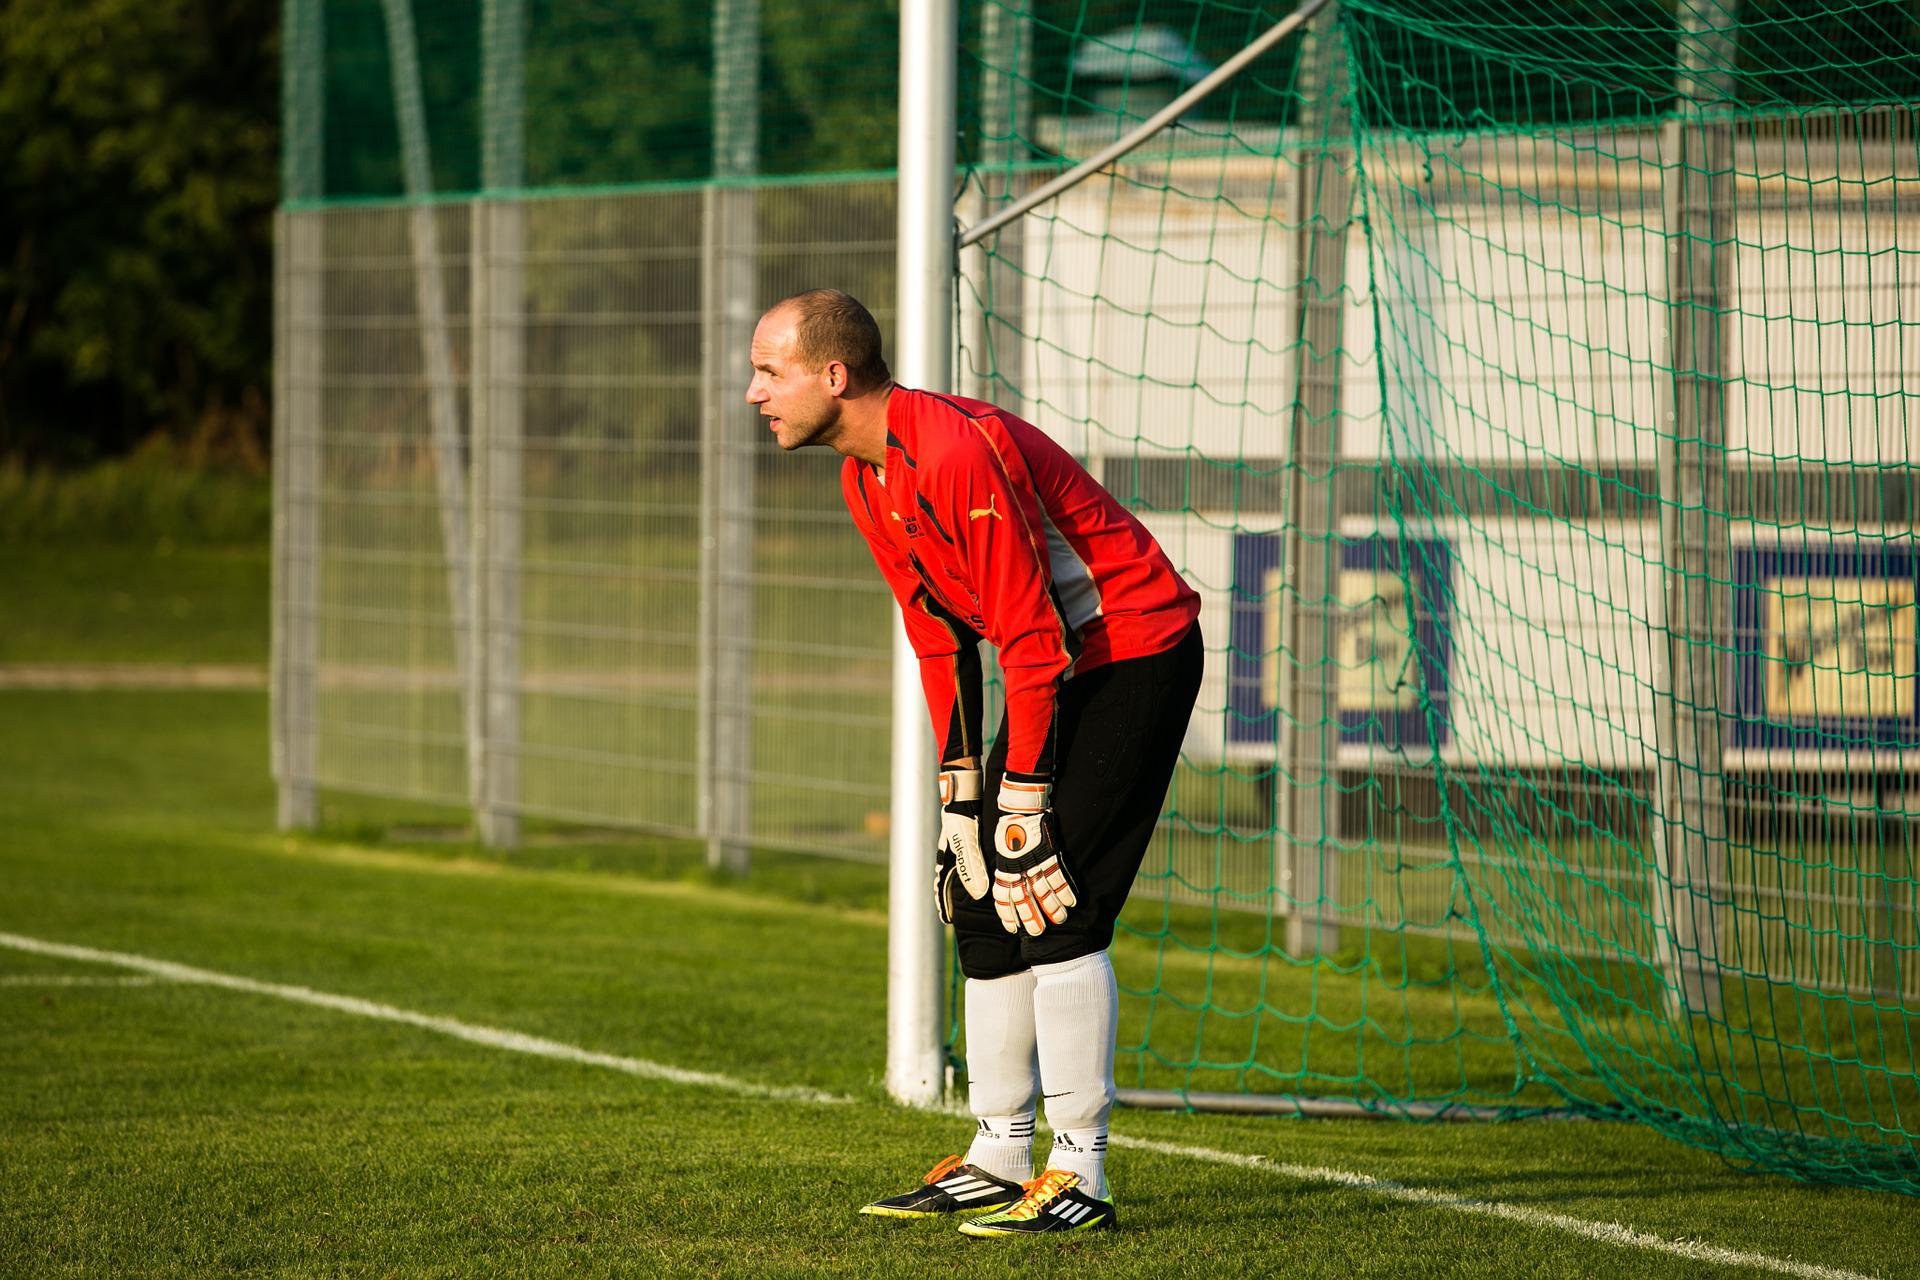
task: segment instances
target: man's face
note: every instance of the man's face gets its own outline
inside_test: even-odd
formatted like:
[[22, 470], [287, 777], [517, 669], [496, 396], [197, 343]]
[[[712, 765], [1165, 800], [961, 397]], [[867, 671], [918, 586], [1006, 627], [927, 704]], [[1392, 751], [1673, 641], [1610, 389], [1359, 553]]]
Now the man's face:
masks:
[[826, 370], [808, 370], [795, 355], [794, 321], [784, 310], [778, 310], [763, 317], [754, 331], [750, 353], [754, 373], [745, 397], [767, 419], [781, 449], [791, 451], [808, 445], [828, 443], [840, 420], [841, 402], [831, 391], [831, 363]]

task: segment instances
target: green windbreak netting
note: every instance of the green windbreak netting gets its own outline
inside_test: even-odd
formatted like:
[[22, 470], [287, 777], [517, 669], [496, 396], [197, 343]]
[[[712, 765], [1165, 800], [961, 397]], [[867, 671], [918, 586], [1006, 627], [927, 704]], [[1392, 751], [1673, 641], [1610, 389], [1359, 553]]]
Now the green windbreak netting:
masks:
[[[962, 254], [959, 386], [1021, 412], [1066, 443], [1147, 521], [1203, 595], [1210, 664], [1170, 804], [1115, 948], [1123, 993], [1122, 1086], [1177, 1094], [1333, 1098], [1416, 1117], [1561, 1108], [1627, 1115], [1729, 1156], [1800, 1176], [1920, 1191], [1914, 837], [1920, 682], [1916, 677], [1920, 392], [1920, 14], [1908, 3], [1346, 0], [1125, 159]], [[969, 84], [961, 222], [973, 223], [1139, 123], [1291, 10], [1289, 5], [1021, 1], [968, 13], [962, 79]]]
[[898, 12], [884, 5], [845, 5], [822, 0], [722, 0], [700, 5], [651, 0], [612, 4], [565, 0], [282, 0], [286, 38], [286, 197], [302, 205], [411, 195], [591, 188], [737, 177], [891, 169], [899, 67], [893, 55]]

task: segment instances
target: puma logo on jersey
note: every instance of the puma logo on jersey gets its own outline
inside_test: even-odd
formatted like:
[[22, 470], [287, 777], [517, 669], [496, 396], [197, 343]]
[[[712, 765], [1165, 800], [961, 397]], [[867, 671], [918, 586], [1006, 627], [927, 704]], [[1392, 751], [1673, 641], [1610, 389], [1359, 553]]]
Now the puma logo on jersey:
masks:
[[970, 509], [969, 514], [969, 519], [974, 520], [984, 516], [991, 516], [997, 519], [1002, 518], [996, 508], [997, 500], [997, 494], [991, 494], [988, 508], [981, 509]]

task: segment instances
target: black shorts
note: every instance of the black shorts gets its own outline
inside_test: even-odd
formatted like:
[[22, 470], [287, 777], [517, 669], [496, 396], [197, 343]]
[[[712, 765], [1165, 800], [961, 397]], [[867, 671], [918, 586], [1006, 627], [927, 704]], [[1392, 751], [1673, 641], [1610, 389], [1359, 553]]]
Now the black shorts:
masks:
[[[1155, 830], [1197, 694], [1203, 666], [1203, 642], [1197, 622], [1176, 646], [1157, 655], [1107, 664], [1064, 682], [1058, 695], [1052, 804], [1063, 861], [1076, 886], [1078, 901], [1062, 924], [1050, 925], [1040, 937], [1005, 932], [989, 896], [977, 901], [958, 891], [954, 927], [962, 972], [969, 978], [996, 979], [1042, 964], [1063, 962], [1105, 950]], [[997, 797], [1008, 749], [1005, 716], [985, 765], [981, 838], [991, 861]]]

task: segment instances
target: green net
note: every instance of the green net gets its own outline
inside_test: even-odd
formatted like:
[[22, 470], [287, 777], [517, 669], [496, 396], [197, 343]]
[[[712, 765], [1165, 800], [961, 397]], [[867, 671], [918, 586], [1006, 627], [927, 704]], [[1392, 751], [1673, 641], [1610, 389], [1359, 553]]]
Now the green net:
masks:
[[295, 207], [429, 194], [439, 196], [640, 186], [728, 177], [868, 171], [892, 168], [899, 72], [893, 50], [898, 17], [884, 6], [831, 4], [826, 0], [721, 0], [708, 6], [656, 1], [617, 5], [558, 0], [282, 0], [286, 40], [285, 194]]
[[[1203, 1104], [1329, 1097], [1420, 1118], [1558, 1108], [1632, 1116], [1682, 1140], [1792, 1175], [1920, 1192], [1914, 837], [1920, 682], [1916, 677], [1916, 343], [1920, 343], [1920, 17], [1909, 3], [1345, 2], [1275, 49], [1130, 156], [962, 254], [960, 387], [1018, 410], [1066, 443], [1146, 520], [1205, 597], [1210, 666], [1170, 805], [1115, 947], [1123, 989], [1122, 1086]], [[1116, 139], [1287, 14], [1291, 6], [1061, 2], [984, 5], [967, 21], [969, 224]]]

